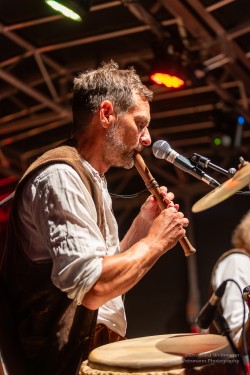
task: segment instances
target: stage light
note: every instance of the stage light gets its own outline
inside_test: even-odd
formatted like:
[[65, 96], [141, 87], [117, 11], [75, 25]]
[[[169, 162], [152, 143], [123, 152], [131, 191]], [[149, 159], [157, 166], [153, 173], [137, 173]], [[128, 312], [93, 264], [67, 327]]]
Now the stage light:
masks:
[[170, 55], [169, 56], [165, 56], [154, 60], [151, 69], [149, 77], [151, 81], [159, 85], [162, 85], [168, 88], [179, 88], [185, 85], [183, 68], [180, 60]]
[[149, 75], [150, 80], [155, 84], [162, 85], [168, 88], [179, 88], [184, 86], [186, 82], [186, 73], [184, 65], [182, 59], [182, 54], [179, 46], [179, 50], [174, 46], [171, 39], [166, 39], [165, 41], [157, 42], [152, 46], [154, 53], [154, 59], [153, 59]]
[[232, 146], [232, 140], [230, 136], [226, 134], [216, 134], [212, 139], [212, 145], [214, 148], [218, 148], [223, 147], [227, 148]]
[[214, 146], [220, 146], [222, 144], [222, 140], [220, 136], [219, 138], [218, 136], [214, 138], [213, 139], [212, 141]]
[[91, 1], [77, 0], [45, 0], [46, 3], [55, 10], [59, 12], [65, 16], [75, 21], [82, 21], [83, 18], [89, 10]]
[[215, 128], [215, 132], [212, 138], [212, 147], [238, 148], [241, 146], [242, 139], [242, 135], [245, 119], [242, 115], [238, 115], [238, 114], [235, 110], [230, 108], [231, 107], [224, 106], [224, 108], [214, 110], [214, 115], [213, 113]]
[[244, 125], [245, 121], [245, 118], [242, 116], [238, 116], [237, 120], [237, 124], [240, 125]]
[[179, 88], [183, 86], [184, 85], [184, 81], [180, 78], [179, 77], [168, 74], [161, 72], [154, 72], [156, 73], [152, 73], [150, 76], [151, 81], [159, 85], [162, 85], [168, 88]]

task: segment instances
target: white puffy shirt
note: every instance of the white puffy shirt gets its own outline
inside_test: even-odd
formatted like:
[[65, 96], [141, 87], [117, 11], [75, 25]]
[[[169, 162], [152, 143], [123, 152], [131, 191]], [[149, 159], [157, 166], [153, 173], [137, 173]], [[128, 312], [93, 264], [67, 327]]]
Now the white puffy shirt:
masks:
[[[239, 285], [241, 289], [241, 292], [235, 283], [230, 281], [228, 282], [223, 296], [221, 302], [224, 317], [227, 321], [234, 337], [237, 342], [241, 333], [241, 329], [243, 321], [243, 304], [242, 300], [241, 293], [246, 286], [250, 285], [250, 257], [244, 254], [237, 253], [233, 253], [226, 257], [221, 261], [216, 269], [212, 282], [214, 290], [218, 288], [224, 280], [228, 279], [232, 279], [236, 281]], [[245, 303], [246, 311], [246, 318], [247, 320], [249, 309]]]
[[[46, 166], [30, 178], [23, 189], [22, 198], [18, 204], [22, 236], [21, 240], [23, 248], [30, 259], [36, 262], [43, 262], [52, 258], [53, 265], [51, 278], [55, 286], [67, 294], [68, 298], [75, 299], [80, 305], [84, 295], [98, 279], [102, 271], [102, 260], [105, 255], [112, 255], [119, 252], [119, 241], [117, 224], [112, 211], [112, 201], [107, 189], [106, 179], [102, 176], [83, 159], [83, 163], [90, 170], [101, 192], [105, 219], [106, 238], [104, 240], [97, 223], [97, 212], [92, 198], [77, 172], [69, 165], [62, 163]], [[97, 322], [105, 324], [120, 335], [124, 336], [126, 331], [126, 320], [122, 298], [118, 296], [99, 308]]]

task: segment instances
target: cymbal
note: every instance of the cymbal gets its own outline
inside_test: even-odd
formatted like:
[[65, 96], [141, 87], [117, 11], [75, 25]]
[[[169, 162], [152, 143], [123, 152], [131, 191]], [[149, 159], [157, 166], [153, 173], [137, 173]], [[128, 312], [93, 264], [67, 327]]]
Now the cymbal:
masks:
[[242, 188], [250, 183], [250, 163], [249, 163], [236, 172], [232, 178], [228, 180], [224, 183], [210, 192], [198, 201], [192, 206], [192, 212], [197, 213], [205, 210], [216, 205], [217, 204], [222, 202], [230, 197]]

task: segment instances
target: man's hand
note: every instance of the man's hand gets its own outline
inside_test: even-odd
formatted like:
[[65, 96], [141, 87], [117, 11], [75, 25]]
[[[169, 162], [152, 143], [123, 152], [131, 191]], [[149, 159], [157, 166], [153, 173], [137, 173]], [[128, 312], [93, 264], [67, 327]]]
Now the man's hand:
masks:
[[152, 244], [158, 244], [159, 248], [164, 252], [169, 250], [184, 236], [186, 232], [185, 227], [187, 227], [190, 221], [185, 217], [183, 213], [178, 211], [174, 206], [171, 206], [163, 210], [162, 210], [158, 217], [154, 220], [153, 224], [149, 230], [148, 236], [151, 240]]
[[[147, 235], [149, 230], [153, 224], [156, 218], [160, 215], [162, 210], [159, 207], [157, 202], [155, 198], [151, 195], [147, 199], [143, 205], [142, 205], [139, 213], [133, 222], [130, 228], [124, 237], [120, 244], [121, 252], [125, 251], [136, 242], [140, 240]], [[166, 203], [166, 207], [170, 208], [174, 208], [175, 213], [179, 211], [179, 205], [173, 203], [174, 195], [172, 192], [168, 192], [166, 187], [160, 187], [161, 193]]]
[[[142, 219], [143, 219], [150, 225], [151, 225], [156, 217], [160, 214], [161, 210], [158, 205], [157, 201], [152, 195], [148, 197], [146, 201], [141, 207], [140, 215]], [[179, 205], [173, 203], [174, 195], [172, 192], [168, 192], [167, 188], [163, 186], [160, 189], [163, 199], [166, 203], [166, 207], [170, 207], [172, 206], [176, 208], [177, 211], [179, 209]]]

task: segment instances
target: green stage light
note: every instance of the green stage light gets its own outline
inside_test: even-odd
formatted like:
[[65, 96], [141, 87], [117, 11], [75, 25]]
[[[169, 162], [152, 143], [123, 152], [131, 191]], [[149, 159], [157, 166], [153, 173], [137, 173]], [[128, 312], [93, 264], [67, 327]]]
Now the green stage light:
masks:
[[220, 146], [222, 143], [222, 139], [219, 137], [215, 137], [213, 140], [213, 144], [216, 146]]
[[83, 1], [75, 0], [45, 0], [46, 3], [55, 10], [59, 12], [66, 17], [67, 17], [75, 21], [82, 21], [83, 17], [85, 16], [87, 11], [89, 10], [91, 1], [81, 0]]

